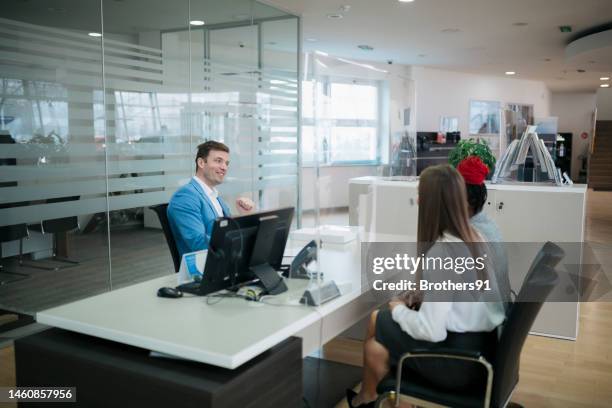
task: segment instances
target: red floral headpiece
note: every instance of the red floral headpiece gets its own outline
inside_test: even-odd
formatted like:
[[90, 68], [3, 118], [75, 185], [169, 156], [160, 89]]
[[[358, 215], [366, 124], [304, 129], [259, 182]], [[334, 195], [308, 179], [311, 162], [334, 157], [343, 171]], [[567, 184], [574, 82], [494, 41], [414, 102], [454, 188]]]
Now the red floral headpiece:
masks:
[[475, 156], [469, 156], [458, 164], [457, 169], [464, 179], [467, 184], [479, 185], [483, 184], [486, 177], [489, 172], [489, 169], [479, 157]]

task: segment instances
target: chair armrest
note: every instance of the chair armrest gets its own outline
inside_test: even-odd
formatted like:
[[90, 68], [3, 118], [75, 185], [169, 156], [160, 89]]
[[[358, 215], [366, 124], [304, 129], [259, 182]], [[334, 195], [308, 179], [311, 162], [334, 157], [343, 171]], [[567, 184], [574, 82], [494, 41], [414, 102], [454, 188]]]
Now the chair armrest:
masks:
[[456, 349], [448, 348], [439, 348], [434, 350], [428, 349], [414, 349], [411, 351], [402, 355], [402, 357], [407, 356], [407, 358], [413, 357], [422, 356], [426, 354], [432, 357], [441, 358], [446, 358], [461, 357], [474, 360], [479, 360], [482, 356], [484, 360], [482, 352], [473, 350]]

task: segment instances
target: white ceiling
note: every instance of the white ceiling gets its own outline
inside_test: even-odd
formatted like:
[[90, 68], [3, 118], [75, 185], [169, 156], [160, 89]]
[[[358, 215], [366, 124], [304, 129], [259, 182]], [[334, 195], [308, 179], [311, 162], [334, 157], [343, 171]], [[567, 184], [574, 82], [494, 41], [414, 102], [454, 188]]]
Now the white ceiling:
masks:
[[[601, 76], [612, 76], [612, 60], [605, 52], [590, 54], [590, 58], [565, 58], [565, 47], [581, 33], [596, 26], [612, 23], [612, 0], [416, 0], [411, 3], [401, 3], [396, 0], [263, 0], [268, 3], [303, 17], [303, 38], [317, 38], [316, 42], [303, 41], [305, 50], [321, 50], [333, 55], [363, 60], [419, 65], [480, 74], [503, 76], [505, 71], [517, 71], [516, 78], [542, 80], [554, 91], [595, 91], [599, 85]], [[558, 30], [560, 25], [571, 25], [573, 32], [565, 35]], [[343, 13], [344, 18], [337, 20], [328, 19], [327, 14]], [[363, 51], [357, 48], [360, 43], [374, 47], [374, 51]], [[346, 13], [339, 9], [345, 4], [351, 7]], [[458, 32], [442, 32], [446, 29], [458, 29]], [[513, 23], [529, 23], [525, 26], [517, 26]], [[578, 73], [576, 69], [584, 69], [586, 73]]]

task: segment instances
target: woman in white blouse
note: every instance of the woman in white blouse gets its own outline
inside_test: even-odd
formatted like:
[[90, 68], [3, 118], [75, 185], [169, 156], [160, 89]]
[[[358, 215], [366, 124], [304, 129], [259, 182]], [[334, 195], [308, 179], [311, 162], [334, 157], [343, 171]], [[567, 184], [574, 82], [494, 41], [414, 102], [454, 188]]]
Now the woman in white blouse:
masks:
[[[488, 352], [493, 348], [496, 340], [495, 330], [505, 319], [503, 304], [499, 302], [469, 301], [460, 292], [442, 294], [429, 292], [424, 294], [422, 303], [411, 296], [390, 301], [389, 308], [372, 313], [364, 346], [364, 369], [362, 386], [359, 394], [347, 389], [347, 400], [350, 407], [373, 407], [377, 397], [376, 386], [387, 375], [390, 366], [395, 365], [403, 353], [416, 349], [458, 348]], [[419, 253], [425, 253], [427, 257], [476, 257], [483, 254], [480, 250], [482, 238], [470, 224], [464, 181], [459, 173], [450, 165], [440, 165], [427, 168], [421, 175], [419, 181], [419, 200], [418, 231]], [[460, 390], [479, 385], [484, 373], [478, 365], [462, 361], [431, 359], [410, 359], [404, 364], [407, 369], [402, 380], [409, 380], [411, 376], [416, 376], [443, 388]], [[456, 271], [426, 269], [421, 271], [423, 279], [430, 281], [446, 280]], [[476, 271], [475, 267], [461, 274], [463, 279], [489, 279], [493, 274], [489, 266]], [[494, 291], [497, 287], [493, 277], [490, 281]]]

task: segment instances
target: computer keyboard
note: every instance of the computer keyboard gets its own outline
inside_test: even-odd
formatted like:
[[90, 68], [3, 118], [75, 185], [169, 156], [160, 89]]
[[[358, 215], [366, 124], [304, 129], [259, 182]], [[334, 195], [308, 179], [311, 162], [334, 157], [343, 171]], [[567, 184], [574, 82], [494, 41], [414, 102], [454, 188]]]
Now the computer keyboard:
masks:
[[201, 290], [201, 282], [199, 281], [193, 281], [195, 282], [190, 282], [182, 284], [178, 286], [177, 285], [177, 289], [183, 292], [192, 294], [199, 295]]

